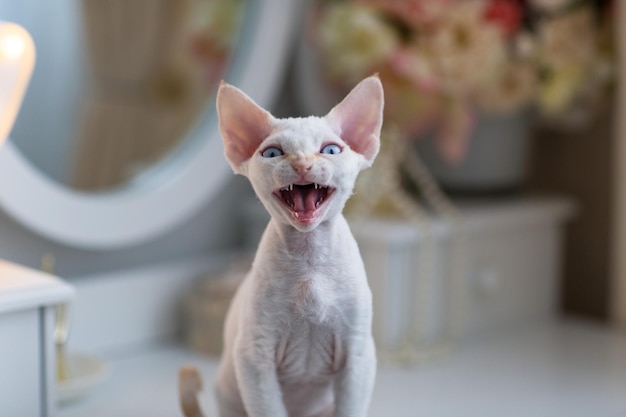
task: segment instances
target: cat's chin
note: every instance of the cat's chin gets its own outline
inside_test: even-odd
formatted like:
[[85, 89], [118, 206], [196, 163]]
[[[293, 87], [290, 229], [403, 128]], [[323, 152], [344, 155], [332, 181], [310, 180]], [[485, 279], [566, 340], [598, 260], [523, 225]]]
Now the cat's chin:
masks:
[[295, 212], [290, 210], [289, 213], [291, 217], [291, 222], [294, 227], [300, 231], [308, 231], [313, 229], [322, 221], [325, 210], [323, 207], [312, 212]]
[[300, 232], [309, 232], [315, 229], [321, 222], [321, 216], [314, 219], [306, 220], [296, 220], [292, 217], [290, 220], [290, 225]]

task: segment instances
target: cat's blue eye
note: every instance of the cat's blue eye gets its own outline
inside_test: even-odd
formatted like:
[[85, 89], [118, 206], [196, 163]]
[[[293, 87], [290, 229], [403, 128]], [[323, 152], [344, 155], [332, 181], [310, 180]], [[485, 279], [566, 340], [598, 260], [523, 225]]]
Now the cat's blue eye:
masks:
[[276, 157], [281, 156], [285, 153], [279, 148], [275, 147], [269, 147], [262, 152], [262, 156], [265, 158], [272, 158]]
[[338, 154], [342, 152], [342, 150], [340, 146], [336, 144], [328, 144], [321, 149], [320, 153], [323, 154], [333, 155]]

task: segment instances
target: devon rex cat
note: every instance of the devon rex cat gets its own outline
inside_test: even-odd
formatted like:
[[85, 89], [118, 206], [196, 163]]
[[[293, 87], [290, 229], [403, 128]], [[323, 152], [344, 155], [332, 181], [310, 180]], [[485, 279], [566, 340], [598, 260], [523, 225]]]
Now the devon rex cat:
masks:
[[[357, 245], [341, 212], [351, 194], [358, 172], [371, 165], [378, 152], [384, 100], [381, 82], [375, 75], [360, 82], [347, 97], [324, 117], [276, 119], [235, 87], [224, 83], [218, 88], [217, 103], [220, 130], [224, 141], [226, 158], [235, 172], [247, 176], [260, 200], [272, 216], [261, 240], [252, 268], [233, 300], [225, 325], [225, 346], [216, 386], [220, 417], [366, 417], [376, 372], [375, 348], [371, 332], [372, 310], [371, 294]], [[201, 416], [195, 397], [200, 382], [194, 369], [184, 368], [181, 372], [181, 400], [186, 416]]]

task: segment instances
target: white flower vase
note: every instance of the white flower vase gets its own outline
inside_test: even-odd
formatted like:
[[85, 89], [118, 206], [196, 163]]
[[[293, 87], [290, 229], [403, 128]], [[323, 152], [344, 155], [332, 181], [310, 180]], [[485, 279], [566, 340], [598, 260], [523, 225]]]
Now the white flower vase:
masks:
[[419, 138], [416, 142], [416, 149], [431, 173], [445, 189], [452, 193], [461, 194], [485, 194], [513, 192], [519, 190], [524, 184], [527, 176], [530, 153], [530, 133], [529, 114], [525, 110], [504, 115], [480, 117], [470, 139], [465, 157], [461, 162], [454, 164], [445, 161], [437, 148], [436, 140], [432, 137]]

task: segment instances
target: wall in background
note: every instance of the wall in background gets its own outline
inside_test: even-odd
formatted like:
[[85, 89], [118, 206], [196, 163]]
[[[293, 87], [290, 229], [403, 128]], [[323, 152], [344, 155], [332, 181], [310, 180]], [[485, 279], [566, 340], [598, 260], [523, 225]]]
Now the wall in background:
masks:
[[[615, 178], [613, 191], [615, 195], [613, 208], [615, 215], [615, 222], [612, 239], [613, 249], [612, 282], [612, 317], [626, 330], [626, 191], [626, 118], [622, 117], [626, 110], [626, 84], [622, 77], [618, 81], [617, 115], [623, 115], [615, 118], [616, 134], [614, 138], [614, 154], [613, 161], [615, 165]], [[620, 66], [618, 70], [618, 74], [626, 74], [626, 3], [621, 1], [616, 4], [618, 16], [617, 33], [617, 46]]]
[[610, 312], [612, 231], [614, 227], [613, 214], [613, 186], [614, 178], [613, 155], [613, 107], [608, 104], [597, 120], [584, 129], [572, 129], [566, 132], [544, 129], [535, 132], [531, 188], [544, 192], [556, 193], [573, 197], [578, 206], [578, 212], [568, 227], [564, 258], [564, 271], [561, 289], [561, 305], [564, 312], [607, 321]]

